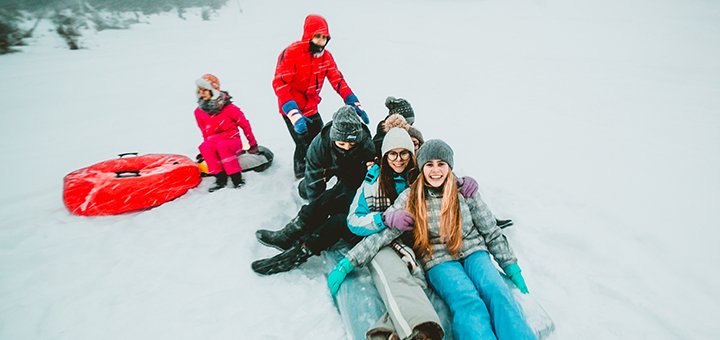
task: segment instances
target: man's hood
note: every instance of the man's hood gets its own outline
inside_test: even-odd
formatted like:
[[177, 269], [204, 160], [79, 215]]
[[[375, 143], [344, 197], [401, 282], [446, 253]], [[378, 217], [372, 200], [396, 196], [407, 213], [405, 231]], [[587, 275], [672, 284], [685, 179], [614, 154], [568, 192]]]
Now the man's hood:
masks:
[[328, 36], [328, 40], [330, 37], [327, 21], [321, 16], [312, 14], [306, 17], [304, 25], [304, 30], [303, 34], [302, 41], [310, 41], [314, 35], [319, 33]]

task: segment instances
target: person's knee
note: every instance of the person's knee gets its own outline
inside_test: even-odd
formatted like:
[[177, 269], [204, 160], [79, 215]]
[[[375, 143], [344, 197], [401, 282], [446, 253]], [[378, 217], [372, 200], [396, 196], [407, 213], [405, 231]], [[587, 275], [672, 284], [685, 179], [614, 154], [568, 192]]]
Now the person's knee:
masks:
[[207, 141], [203, 141], [199, 146], [198, 148], [200, 152], [204, 154], [204, 153], [213, 152], [215, 149], [215, 144]]
[[[427, 274], [433, 286], [445, 299], [448, 303], [463, 302], [479, 298], [478, 293], [471, 281], [466, 277], [461, 277], [464, 273], [457, 271], [436, 271]], [[437, 268], [432, 267], [431, 271]]]
[[218, 150], [221, 150], [226, 153], [236, 153], [241, 150], [242, 150], [242, 141], [234, 139], [222, 139], [217, 142], [217, 146]]
[[490, 281], [479, 290], [480, 295], [485, 299], [489, 300], [511, 302], [515, 300], [509, 288], [501, 278], [498, 283], [496, 280]]

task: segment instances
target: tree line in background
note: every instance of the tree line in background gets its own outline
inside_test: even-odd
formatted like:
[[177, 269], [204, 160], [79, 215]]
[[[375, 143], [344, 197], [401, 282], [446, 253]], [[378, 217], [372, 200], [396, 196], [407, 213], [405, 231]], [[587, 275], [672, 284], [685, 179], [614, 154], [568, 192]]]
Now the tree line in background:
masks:
[[69, 49], [77, 49], [81, 48], [79, 40], [84, 29], [94, 29], [98, 31], [109, 29], [126, 29], [131, 25], [140, 22], [143, 15], [149, 15], [163, 12], [176, 11], [179, 17], [184, 19], [187, 8], [202, 7], [201, 15], [203, 20], [209, 20], [212, 13], [224, 5], [228, 0], [0, 0], [0, 54], [9, 53], [15, 51], [14, 47], [25, 45], [25, 39], [31, 38], [41, 20], [45, 19], [50, 21], [54, 27], [54, 31], [64, 39]]

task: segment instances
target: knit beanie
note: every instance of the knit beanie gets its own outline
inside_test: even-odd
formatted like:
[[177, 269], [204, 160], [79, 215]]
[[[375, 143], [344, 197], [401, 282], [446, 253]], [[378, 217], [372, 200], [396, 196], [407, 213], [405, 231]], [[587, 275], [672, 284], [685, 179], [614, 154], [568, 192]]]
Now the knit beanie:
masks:
[[211, 74], [205, 74], [195, 81], [197, 87], [209, 90], [213, 93], [212, 98], [214, 99], [219, 97], [221, 92], [220, 87], [220, 83], [217, 77]]
[[390, 96], [386, 98], [385, 105], [389, 110], [388, 115], [399, 114], [403, 116], [411, 126], [414, 122], [414, 112], [409, 102], [402, 98], [397, 98]]
[[383, 155], [384, 155], [391, 150], [397, 148], [401, 148], [409, 150], [414, 155], [414, 145], [408, 133], [405, 129], [401, 128], [391, 128], [388, 132], [384, 138], [381, 149]]
[[359, 119], [355, 110], [352, 106], [346, 105], [333, 114], [332, 124], [329, 136], [332, 141], [359, 142], [364, 139], [363, 123]]
[[418, 140], [420, 146], [424, 144], [424, 139], [422, 134], [419, 130], [414, 127], [409, 127], [408, 132], [411, 138], [414, 138]]
[[432, 139], [424, 143], [420, 148], [417, 155], [418, 165], [421, 168], [428, 162], [432, 160], [441, 160], [447, 163], [451, 169], [454, 165], [453, 158], [453, 151], [449, 145], [443, 141], [438, 139]]

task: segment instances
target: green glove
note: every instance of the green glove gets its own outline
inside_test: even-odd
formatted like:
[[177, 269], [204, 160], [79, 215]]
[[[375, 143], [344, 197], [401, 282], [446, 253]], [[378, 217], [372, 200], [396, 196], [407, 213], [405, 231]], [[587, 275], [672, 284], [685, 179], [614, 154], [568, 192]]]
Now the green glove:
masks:
[[347, 258], [343, 258], [329, 274], [327, 278], [328, 285], [332, 296], [336, 295], [342, 283], [348, 274], [353, 271], [355, 267], [353, 265]]
[[517, 263], [512, 264], [507, 266], [503, 269], [505, 273], [523, 294], [527, 294], [529, 292], [527, 286], [523, 277], [521, 273], [521, 269]]

